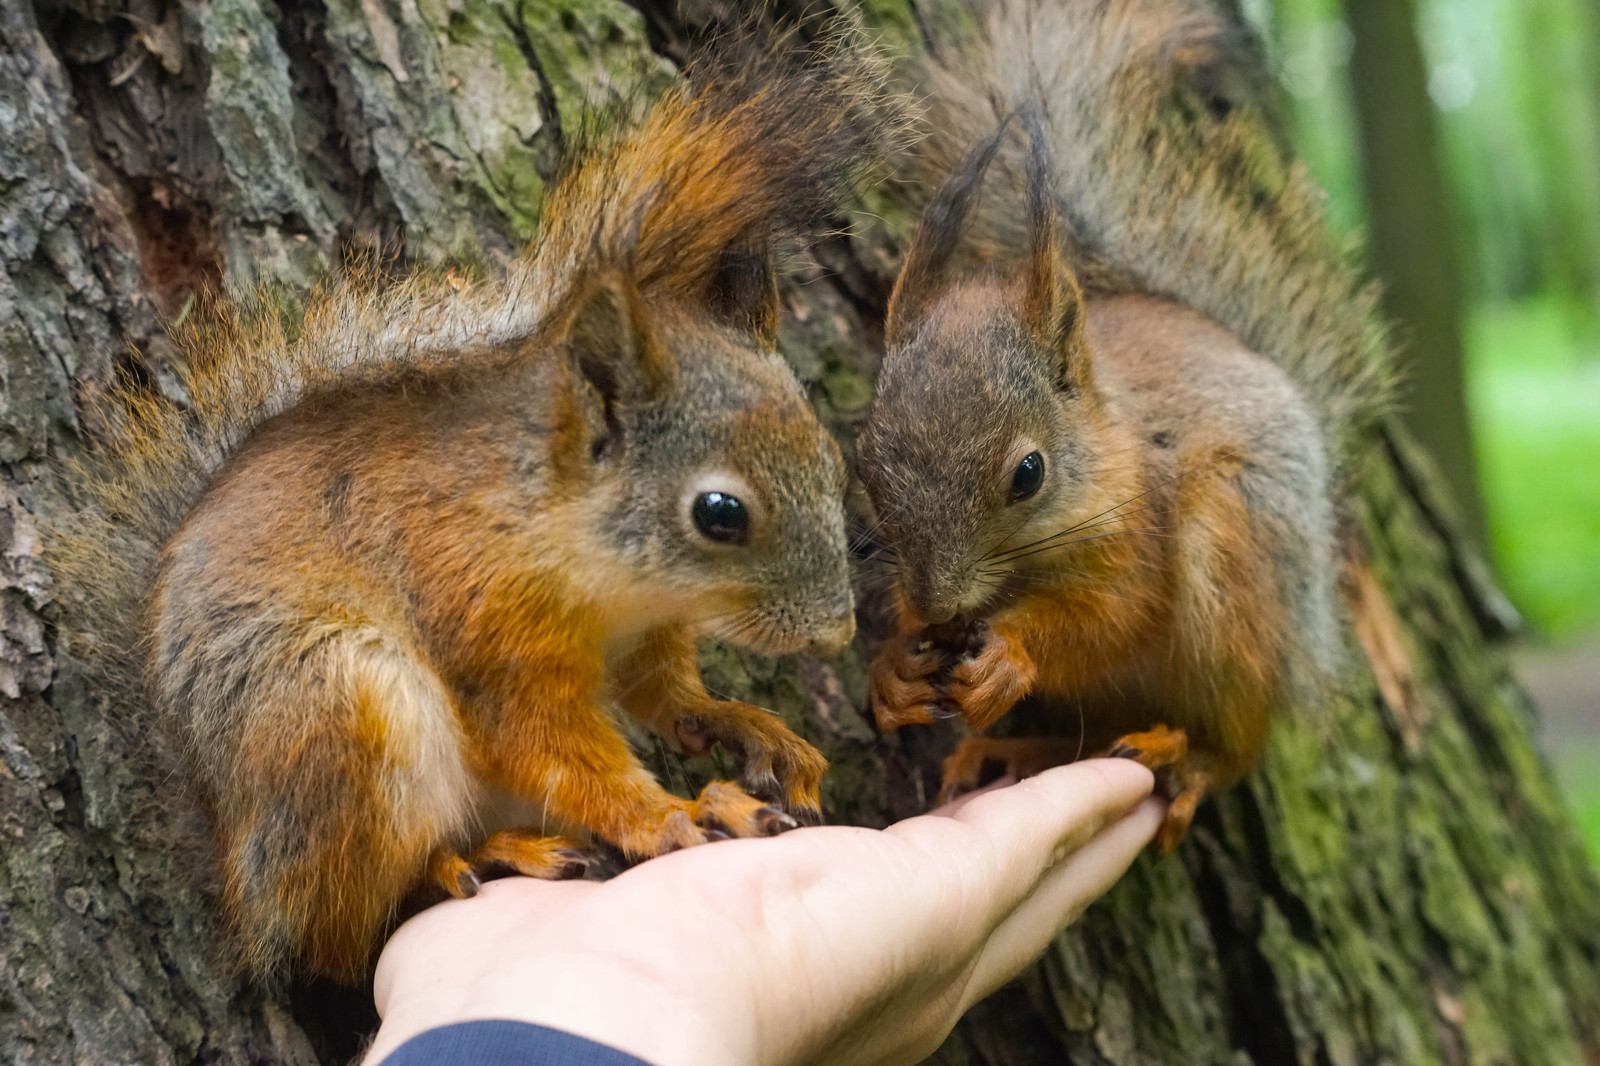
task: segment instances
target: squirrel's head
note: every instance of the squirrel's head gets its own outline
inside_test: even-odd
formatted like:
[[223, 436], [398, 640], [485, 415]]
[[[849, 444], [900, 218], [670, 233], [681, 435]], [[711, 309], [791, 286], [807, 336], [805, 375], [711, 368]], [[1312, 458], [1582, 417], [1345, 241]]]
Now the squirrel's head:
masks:
[[887, 347], [872, 408], [858, 440], [859, 472], [874, 508], [879, 538], [892, 551], [902, 607], [927, 624], [983, 614], [999, 605], [1008, 590], [1026, 591], [1031, 571], [1044, 569], [1054, 536], [1086, 518], [1098, 495], [1091, 488], [1105, 459], [1098, 446], [1104, 417], [1085, 340], [1083, 295], [1064, 254], [1043, 140], [1035, 134], [1029, 186], [1030, 248], [1017, 270], [952, 280], [951, 264], [981, 178], [1006, 133], [1005, 126], [953, 173], [927, 205], [888, 306]]
[[565, 481], [586, 485], [586, 497], [603, 501], [595, 543], [612, 556], [644, 598], [670, 605], [673, 620], [696, 624], [701, 631], [769, 654], [835, 649], [847, 643], [855, 630], [843, 501], [847, 474], [837, 445], [817, 419], [790, 368], [774, 350], [778, 300], [770, 264], [764, 256], [730, 255], [708, 306], [675, 299], [647, 300], [625, 275], [606, 276], [587, 288], [566, 332], [564, 387], [569, 428], [556, 463]]

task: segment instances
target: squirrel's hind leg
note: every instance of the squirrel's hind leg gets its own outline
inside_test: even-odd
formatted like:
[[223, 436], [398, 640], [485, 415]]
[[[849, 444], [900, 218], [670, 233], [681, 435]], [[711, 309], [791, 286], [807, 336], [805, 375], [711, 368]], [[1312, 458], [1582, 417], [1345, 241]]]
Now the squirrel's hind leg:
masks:
[[1166, 814], [1156, 836], [1154, 843], [1160, 854], [1164, 856], [1176, 848], [1188, 831], [1199, 805], [1211, 789], [1211, 776], [1203, 771], [1192, 771], [1182, 776], [1179, 790], [1170, 800]]
[[1161, 855], [1169, 854], [1186, 835], [1200, 804], [1222, 779], [1218, 773], [1219, 763], [1214, 754], [1205, 751], [1191, 752], [1185, 730], [1158, 725], [1145, 732], [1125, 736], [1117, 741], [1104, 753], [1108, 756], [1134, 759], [1157, 774], [1157, 790], [1169, 797], [1169, 807], [1154, 842]]
[[942, 805], [1005, 776], [1020, 780], [1040, 773], [1047, 769], [1072, 762], [1082, 755], [1081, 740], [1071, 739], [970, 737], [962, 740], [943, 763], [939, 801]]
[[248, 960], [258, 972], [269, 972], [289, 956], [313, 972], [343, 980], [359, 979], [397, 906], [421, 879], [437, 845], [461, 834], [471, 790], [461, 761], [454, 713], [439, 681], [422, 662], [373, 626], [358, 626], [314, 633], [310, 649], [287, 664], [261, 670], [229, 764], [211, 767], [222, 853], [225, 907], [244, 940]]

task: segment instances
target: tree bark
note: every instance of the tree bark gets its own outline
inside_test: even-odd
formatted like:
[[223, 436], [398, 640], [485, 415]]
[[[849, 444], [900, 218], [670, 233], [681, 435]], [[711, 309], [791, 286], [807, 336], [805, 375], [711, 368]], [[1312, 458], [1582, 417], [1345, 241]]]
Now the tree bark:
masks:
[[[74, 397], [108, 383], [118, 366], [161, 386], [170, 354], [160, 329], [202, 286], [268, 277], [303, 282], [360, 248], [396, 248], [419, 260], [468, 255], [493, 266], [529, 238], [562, 135], [587, 96], [626, 93], [663, 77], [694, 28], [738, 6], [646, 4], [639, 11], [612, 0], [195, 0], [188, 3], [0, 0], [0, 476], [0, 604], [0, 862], [0, 1057], [16, 1063], [334, 1063], [348, 1058], [373, 1022], [364, 990], [258, 989], [233, 974], [218, 943], [203, 880], [167, 841], [180, 815], [156, 809], [160, 739], [127, 735], [128, 711], [66, 655], [55, 626], [71, 621], [71, 590], [54, 586], [41, 558], [41, 533], [72, 504], [69, 459], [82, 444]], [[1503, 611], [1437, 493], [1438, 477], [1397, 429], [1371, 441], [1351, 522], [1371, 562], [1352, 578], [1358, 650], [1348, 685], [1317, 712], [1282, 722], [1263, 770], [1207, 809], [1175, 858], [1144, 861], [1023, 979], [978, 1007], [934, 1058], [937, 1063], [1576, 1063], [1600, 1055], [1600, 890], [1531, 736], [1532, 711], [1487, 638]], [[924, 808], [949, 731], [923, 726], [880, 738], [864, 712], [864, 636], [855, 652], [834, 660], [759, 661], [710, 648], [704, 661], [711, 687], [774, 707], [833, 760], [823, 796], [832, 819], [876, 826]], [[893, 242], [879, 229], [823, 245], [801, 284], [787, 284], [783, 345], [826, 420], [846, 439], [869, 397]], [[914, 46], [921, 12], [907, 0], [861, 5], [892, 47]], [[716, 762], [648, 752], [669, 786], [683, 792], [713, 774]]]

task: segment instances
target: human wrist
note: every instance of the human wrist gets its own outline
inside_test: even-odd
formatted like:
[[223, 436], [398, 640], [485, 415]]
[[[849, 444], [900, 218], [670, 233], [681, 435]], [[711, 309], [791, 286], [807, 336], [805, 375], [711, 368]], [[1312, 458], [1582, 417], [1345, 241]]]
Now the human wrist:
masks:
[[588, 952], [533, 952], [471, 966], [469, 973], [429, 965], [427, 959], [405, 964], [408, 972], [394, 976], [389, 989], [382, 995], [384, 1020], [365, 1062], [373, 1065], [418, 1033], [456, 1023], [497, 1019], [530, 1023], [570, 1033], [628, 1053], [655, 1066], [740, 1066], [754, 1061], [745, 1050], [755, 1044], [737, 1010], [722, 1010], [729, 996], [704, 984], [653, 972], [635, 960]]

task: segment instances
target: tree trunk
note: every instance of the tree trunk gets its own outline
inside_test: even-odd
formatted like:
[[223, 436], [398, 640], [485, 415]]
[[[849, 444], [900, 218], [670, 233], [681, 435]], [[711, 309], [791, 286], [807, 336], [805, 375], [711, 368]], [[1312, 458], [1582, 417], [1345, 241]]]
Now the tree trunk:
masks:
[[1356, 112], [1373, 264], [1385, 287], [1384, 306], [1399, 331], [1408, 402], [1404, 418], [1423, 443], [1443, 458], [1442, 471], [1460, 505], [1470, 534], [1483, 545], [1486, 532], [1466, 397], [1464, 364], [1461, 281], [1449, 184], [1444, 173], [1426, 67], [1416, 27], [1417, 9], [1413, 0], [1343, 0], [1353, 39], [1350, 80]]
[[[164, 841], [173, 815], [156, 810], [149, 776], [160, 742], [121, 731], [130, 715], [62, 651], [54, 626], [70, 619], [71, 590], [53, 586], [40, 556], [41, 533], [71, 505], [70, 457], [80, 445], [74, 391], [104, 387], [118, 365], [160, 386], [170, 351], [159, 328], [207, 284], [310, 278], [352, 249], [397, 247], [420, 260], [467, 254], [492, 265], [529, 238], [562, 133], [584, 99], [659, 80], [693, 27], [738, 5], [625, 6], [617, 0], [261, 0], [129, 0], [125, 11], [90, 0], [0, 0], [0, 296], [3, 627], [0, 720], [0, 1057], [16, 1063], [334, 1063], [350, 1056], [372, 1021], [364, 990], [258, 989], [232, 974], [218, 945], [203, 882]], [[1531, 710], [1486, 637], [1503, 612], [1435, 492], [1437, 479], [1397, 430], [1371, 442], [1351, 523], [1371, 560], [1351, 578], [1361, 652], [1347, 687], [1318, 713], [1282, 723], [1263, 771], [1206, 810], [1176, 858], [1143, 861], [1026, 977], [977, 1008], [936, 1057], [938, 1063], [1577, 1063], [1600, 1050], [1600, 890], [1531, 737]], [[705, 656], [710, 685], [774, 707], [829, 754], [826, 808], [836, 820], [879, 825], [923, 808], [947, 732], [926, 726], [879, 738], [866, 716], [860, 651], [831, 662], [751, 660], [713, 649]], [[824, 244], [805, 284], [789, 285], [783, 343], [824, 417], [845, 436], [868, 400], [892, 249], [877, 235]], [[862, 5], [891, 44], [911, 45], [922, 14], [903, 0]], [[668, 785], [684, 791], [716, 767], [652, 751]]]

